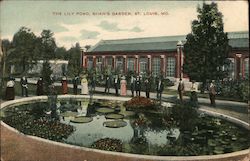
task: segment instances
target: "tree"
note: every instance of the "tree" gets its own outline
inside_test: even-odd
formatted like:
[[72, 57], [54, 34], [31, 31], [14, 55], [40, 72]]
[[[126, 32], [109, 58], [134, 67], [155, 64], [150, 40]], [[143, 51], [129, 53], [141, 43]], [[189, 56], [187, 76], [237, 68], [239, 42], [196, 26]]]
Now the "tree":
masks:
[[203, 4], [202, 8], [198, 6], [197, 10], [198, 14], [198, 19], [192, 22], [192, 32], [186, 36], [187, 41], [184, 46], [185, 59], [183, 68], [185, 73], [193, 80], [199, 81], [203, 83], [203, 87], [207, 81], [224, 78], [226, 73], [222, 70], [222, 66], [226, 64], [226, 58], [228, 57], [229, 49], [227, 33], [224, 33], [223, 22], [222, 17], [224, 16], [218, 11], [217, 4], [212, 2], [211, 4]]
[[48, 94], [50, 89], [49, 90], [49, 86], [53, 83], [51, 77], [52, 72], [51, 67], [48, 61], [46, 59], [43, 63], [43, 65], [41, 73], [42, 77], [43, 77], [44, 85], [45, 94]]
[[0, 52], [1, 52], [0, 59], [0, 77], [4, 78], [5, 76], [6, 71], [7, 59], [9, 54], [12, 50], [12, 43], [7, 39], [3, 39], [2, 41], [1, 39], [0, 47], [1, 51]]
[[83, 69], [81, 65], [81, 49], [79, 43], [75, 43], [77, 44], [75, 46], [70, 48], [68, 51], [69, 58], [68, 71], [68, 75], [74, 76], [75, 75], [79, 75], [82, 71]]
[[41, 42], [42, 46], [41, 46], [42, 48], [41, 49], [43, 58], [47, 60], [52, 59], [56, 58], [55, 57], [55, 52], [57, 47], [55, 41], [55, 39], [53, 37], [53, 32], [52, 32], [49, 30], [43, 30], [41, 34]]
[[86, 45], [83, 47], [87, 50], [86, 51], [90, 49], [91, 47], [91, 45]]
[[36, 41], [37, 37], [35, 35], [30, 29], [25, 27], [21, 27], [19, 31], [15, 34], [13, 38], [13, 42], [12, 42], [14, 50], [9, 54], [8, 59], [10, 64], [20, 65], [21, 67], [21, 71], [22, 73], [27, 71], [28, 68], [32, 67], [33, 64], [35, 64], [36, 60], [35, 58], [34, 45]]
[[69, 58], [67, 51], [64, 47], [58, 47], [57, 49], [56, 47], [55, 54], [55, 58], [60, 59], [68, 60]]

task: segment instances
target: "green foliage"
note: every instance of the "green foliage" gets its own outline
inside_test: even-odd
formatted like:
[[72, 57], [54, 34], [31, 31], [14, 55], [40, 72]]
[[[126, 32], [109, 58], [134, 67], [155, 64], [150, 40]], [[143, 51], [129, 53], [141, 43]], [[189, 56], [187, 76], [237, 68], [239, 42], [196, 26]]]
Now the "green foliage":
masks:
[[50, 65], [48, 61], [44, 61], [43, 66], [41, 73], [41, 74], [43, 78], [44, 84], [44, 88], [45, 94], [48, 94], [49, 92], [49, 86], [53, 83], [51, 79], [52, 70], [51, 69]]
[[68, 60], [69, 59], [69, 55], [67, 51], [64, 47], [57, 47], [55, 51], [55, 58], [59, 59]]
[[190, 131], [194, 130], [195, 126], [197, 122], [198, 115], [196, 110], [190, 106], [188, 105], [176, 105], [172, 107], [172, 112], [171, 116], [174, 120], [178, 122], [179, 126], [181, 131], [189, 130]]
[[[37, 37], [30, 29], [25, 27], [21, 27], [18, 32], [14, 35], [13, 40], [13, 41], [8, 43], [7, 41], [4, 41], [4, 44], [8, 50], [5, 52], [7, 53], [6, 64], [8, 64], [8, 68], [9, 70], [11, 65], [15, 65], [15, 72], [21, 74], [27, 74], [28, 69], [32, 68], [37, 62], [37, 60], [44, 60], [55, 59], [56, 57], [55, 52], [57, 47], [55, 41], [53, 37], [53, 33], [49, 30], [43, 30], [40, 37]], [[62, 49], [59, 53], [63, 56], [57, 56], [60, 57], [66, 57], [65, 51]]]
[[48, 108], [49, 107], [45, 104], [41, 103], [37, 103], [37, 105], [32, 107], [31, 110], [32, 113], [35, 118], [38, 119], [45, 115], [45, 112]]
[[73, 47], [71, 47], [68, 51], [69, 60], [68, 69], [68, 75], [71, 76], [79, 75], [82, 71], [83, 70], [81, 64], [81, 50], [80, 45], [79, 43], [75, 43], [77, 44]]
[[30, 29], [25, 27], [21, 27], [19, 31], [14, 35], [12, 43], [13, 45], [13, 50], [8, 56], [7, 62], [10, 64], [20, 65], [20, 68], [17, 68], [22, 72], [26, 72], [30, 66], [31, 67], [36, 62], [37, 58], [36, 54], [37, 54], [36, 50], [39, 45], [37, 42], [37, 38], [38, 39], [35, 35]]
[[247, 101], [249, 100], [249, 80], [229, 80], [231, 81], [226, 81], [222, 83], [218, 84], [217, 83], [218, 91], [219, 95], [224, 97], [237, 99], [248, 102]]
[[9, 125], [15, 128], [19, 131], [23, 133], [28, 135], [32, 135], [56, 141], [61, 141], [69, 136], [74, 130], [73, 126], [64, 124], [59, 122], [60, 121], [51, 121], [44, 117], [39, 119], [33, 118], [34, 117], [25, 111], [19, 111], [18, 113], [14, 113], [10, 116], [6, 117], [3, 118], [3, 121]]
[[242, 84], [241, 82], [241, 87], [242, 97], [243, 101], [249, 101], [250, 100], [249, 97], [249, 93], [250, 89], [249, 84], [249, 80], [246, 81], [245, 80]]
[[189, 75], [190, 79], [198, 81], [205, 83], [207, 79], [208, 80], [219, 79], [224, 78], [226, 73], [222, 71], [222, 66], [226, 64], [226, 58], [228, 57], [229, 49], [227, 33], [224, 33], [223, 28], [222, 14], [218, 10], [217, 3], [206, 4], [204, 3], [202, 7], [198, 7], [197, 11], [198, 13], [198, 19], [192, 22], [192, 32], [186, 36], [187, 41], [184, 46], [185, 59], [184, 60], [184, 72]]
[[174, 86], [174, 82], [169, 79], [164, 79], [164, 81], [163, 82], [166, 87]]
[[45, 60], [54, 59], [55, 57], [55, 52], [57, 47], [56, 46], [55, 39], [53, 37], [53, 32], [52, 32], [49, 30], [43, 30], [41, 34], [41, 46], [42, 44], [41, 49], [42, 55]]

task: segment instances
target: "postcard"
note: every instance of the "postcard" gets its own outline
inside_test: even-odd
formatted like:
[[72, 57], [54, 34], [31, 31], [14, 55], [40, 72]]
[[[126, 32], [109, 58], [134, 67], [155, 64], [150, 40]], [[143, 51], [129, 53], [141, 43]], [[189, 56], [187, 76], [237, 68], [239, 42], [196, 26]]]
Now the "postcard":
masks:
[[191, 160], [195, 161], [208, 160], [231, 160], [244, 161], [249, 160], [249, 84], [249, 1], [163, 1], [118, 1], [114, 0], [98, 1], [68, 1], [2, 0], [0, 4], [0, 27], [1, 49], [0, 53], [1, 113], [1, 161], [139, 161], [161, 161], [174, 160], [182, 161]]

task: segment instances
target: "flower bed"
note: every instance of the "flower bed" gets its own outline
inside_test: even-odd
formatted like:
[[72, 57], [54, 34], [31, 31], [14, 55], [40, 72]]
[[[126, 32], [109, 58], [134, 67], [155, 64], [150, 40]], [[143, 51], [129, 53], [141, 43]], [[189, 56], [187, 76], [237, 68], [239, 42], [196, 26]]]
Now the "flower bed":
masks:
[[11, 115], [3, 118], [3, 121], [7, 124], [15, 128], [19, 131], [25, 134], [32, 135], [56, 141], [62, 141], [63, 138], [67, 138], [74, 130], [73, 126], [64, 124], [59, 122], [60, 121], [51, 121], [47, 118], [34, 119], [34, 117], [26, 112], [17, 112], [19, 113], [14, 113]]
[[101, 139], [95, 142], [91, 145], [91, 148], [95, 148], [98, 149], [111, 151], [122, 152], [122, 144], [121, 140], [108, 138], [103, 138], [105, 139]]
[[133, 97], [132, 99], [126, 102], [125, 101], [125, 105], [126, 109], [131, 110], [141, 110], [139, 109], [148, 110], [153, 109], [157, 106], [156, 105], [155, 101], [152, 100], [148, 98], [142, 97]]

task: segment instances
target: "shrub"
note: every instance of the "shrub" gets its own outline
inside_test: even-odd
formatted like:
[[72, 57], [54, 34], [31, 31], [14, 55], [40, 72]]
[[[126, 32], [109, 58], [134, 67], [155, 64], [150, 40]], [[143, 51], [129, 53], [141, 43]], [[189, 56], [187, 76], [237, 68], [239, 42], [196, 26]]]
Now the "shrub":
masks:
[[189, 105], [176, 105], [172, 107], [172, 112], [171, 117], [177, 122], [179, 126], [181, 131], [190, 130], [190, 131], [194, 130], [196, 124], [198, 119], [198, 114], [196, 110]]
[[217, 92], [220, 96], [224, 97], [233, 98], [231, 99], [236, 99], [240, 100], [245, 101], [249, 100], [249, 81], [247, 80], [229, 80], [231, 81], [226, 81], [222, 83], [218, 84], [217, 85]]

